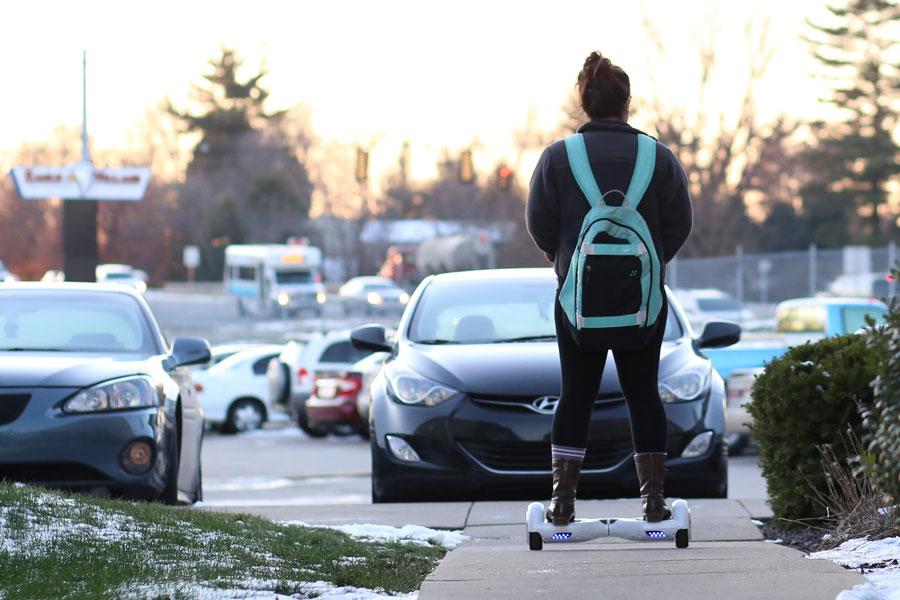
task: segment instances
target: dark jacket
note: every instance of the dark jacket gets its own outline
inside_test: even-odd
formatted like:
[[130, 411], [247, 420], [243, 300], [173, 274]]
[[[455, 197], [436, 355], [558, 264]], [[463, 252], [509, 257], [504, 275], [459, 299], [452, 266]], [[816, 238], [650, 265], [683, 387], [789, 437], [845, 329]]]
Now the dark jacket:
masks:
[[[543, 152], [532, 177], [526, 211], [527, 228], [535, 243], [553, 263], [560, 285], [565, 279], [584, 217], [591, 208], [578, 186], [570, 169], [564, 142], [558, 140]], [[637, 210], [645, 220], [663, 264], [672, 259], [688, 237], [692, 224], [692, 211], [686, 176], [679, 162], [664, 144], [657, 142], [655, 170], [649, 186]], [[626, 190], [631, 178], [637, 150], [637, 130], [620, 121], [602, 120], [585, 123], [578, 131], [584, 134], [590, 164], [601, 191]], [[605, 198], [608, 204], [619, 205], [623, 198], [617, 194], [611, 194]]]

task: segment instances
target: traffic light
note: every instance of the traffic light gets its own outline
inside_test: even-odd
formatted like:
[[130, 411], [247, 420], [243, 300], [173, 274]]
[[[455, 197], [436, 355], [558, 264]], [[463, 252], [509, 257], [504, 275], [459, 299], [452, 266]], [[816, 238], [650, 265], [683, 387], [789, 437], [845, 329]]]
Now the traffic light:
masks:
[[506, 190], [510, 189], [514, 174], [513, 170], [507, 164], [500, 164], [497, 169], [497, 180], [499, 188]]
[[474, 181], [475, 177], [474, 169], [472, 161], [472, 150], [463, 150], [459, 158], [458, 172], [459, 180], [463, 183], [471, 183]]
[[361, 147], [357, 147], [355, 174], [356, 181], [359, 183], [363, 183], [367, 180], [368, 162], [368, 152]]

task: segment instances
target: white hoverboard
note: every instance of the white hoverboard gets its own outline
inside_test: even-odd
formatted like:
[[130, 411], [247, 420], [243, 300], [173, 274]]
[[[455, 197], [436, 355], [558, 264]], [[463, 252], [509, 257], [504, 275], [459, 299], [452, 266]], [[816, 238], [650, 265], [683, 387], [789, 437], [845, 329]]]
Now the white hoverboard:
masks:
[[540, 503], [536, 502], [529, 504], [526, 515], [528, 541], [530, 550], [541, 551], [544, 543], [575, 543], [588, 541], [603, 537], [614, 537], [643, 542], [660, 542], [674, 539], [677, 548], [687, 548], [691, 537], [691, 519], [688, 504], [682, 499], [673, 501], [671, 509], [672, 518], [658, 522], [647, 522], [642, 519], [630, 518], [612, 518], [576, 520], [565, 526], [558, 526], [546, 521], [545, 507]]

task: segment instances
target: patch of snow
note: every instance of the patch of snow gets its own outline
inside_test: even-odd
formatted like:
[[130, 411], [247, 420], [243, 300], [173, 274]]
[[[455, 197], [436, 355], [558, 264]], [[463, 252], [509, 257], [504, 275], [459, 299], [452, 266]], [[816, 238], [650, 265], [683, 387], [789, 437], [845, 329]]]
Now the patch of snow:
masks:
[[784, 541], [780, 538], [776, 539], [765, 539], [764, 542], [769, 543], [780, 544]]
[[761, 527], [765, 524], [761, 521], [756, 519], [751, 519], [751, 523], [756, 526], [759, 527]]
[[270, 490], [288, 487], [295, 483], [289, 479], [283, 478], [274, 479], [259, 477], [241, 477], [218, 482], [204, 482], [204, 491], [232, 491], [255, 490]]
[[[900, 536], [878, 540], [869, 540], [862, 538], [849, 540], [834, 549], [811, 553], [807, 558], [816, 559], [827, 559], [848, 568], [859, 569], [872, 565], [872, 570], [864, 574], [867, 581], [839, 594], [835, 600], [900, 600]], [[877, 567], [886, 563], [894, 563], [884, 567]]]
[[811, 559], [827, 559], [849, 568], [858, 568], [862, 565], [900, 559], [900, 537], [893, 537], [884, 539], [870, 541], [863, 538], [852, 539], [845, 542], [836, 548], [812, 553], [807, 556]]
[[439, 530], [411, 524], [398, 527], [370, 524], [354, 524], [331, 526], [312, 525], [301, 521], [288, 521], [283, 524], [333, 529], [349, 535], [354, 538], [381, 541], [407, 543], [426, 546], [431, 545], [439, 545], [449, 549], [453, 549], [469, 538], [460, 531], [450, 530]]
[[347, 494], [339, 496], [306, 496], [282, 498], [242, 498], [222, 500], [206, 500], [201, 504], [195, 504], [195, 506], [212, 507], [250, 507], [281, 506], [306, 506], [329, 505], [344, 505], [367, 504], [371, 501], [370, 496], [359, 494]]
[[273, 591], [278, 585], [277, 581], [254, 579], [226, 582], [234, 588], [220, 588], [192, 583], [132, 585], [112, 591], [115, 597], [130, 600], [154, 599], [160, 597], [190, 597], [199, 600], [299, 600], [313, 598], [320, 600], [417, 600], [418, 592], [406, 594], [393, 595], [380, 590], [373, 590], [348, 586], [336, 586], [325, 581], [303, 582], [282, 582], [297, 588], [299, 592], [291, 595], [279, 594]]
[[342, 566], [349, 566], [362, 565], [367, 562], [367, 557], [348, 556], [343, 557], [335, 561], [337, 565]]

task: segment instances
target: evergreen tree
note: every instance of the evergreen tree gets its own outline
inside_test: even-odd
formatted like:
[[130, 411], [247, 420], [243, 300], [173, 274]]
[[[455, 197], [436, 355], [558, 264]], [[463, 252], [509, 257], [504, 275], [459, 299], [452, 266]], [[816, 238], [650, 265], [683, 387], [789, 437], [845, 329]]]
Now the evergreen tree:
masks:
[[822, 100], [839, 109], [843, 117], [839, 122], [813, 122], [813, 131], [817, 141], [808, 153], [808, 163], [815, 177], [803, 192], [804, 211], [811, 220], [816, 241], [829, 246], [840, 240], [819, 238], [821, 234], [832, 236], [835, 228], [824, 222], [831, 219], [843, 219], [850, 224], [849, 238], [868, 243], [897, 234], [896, 215], [884, 220], [881, 214], [886, 204], [889, 183], [900, 171], [897, 160], [898, 145], [893, 136], [898, 124], [898, 103], [900, 99], [900, 70], [897, 51], [900, 47], [896, 34], [900, 21], [900, 8], [894, 0], [848, 0], [842, 6], [828, 6], [829, 22], [807, 21], [811, 31], [808, 40], [813, 46], [815, 56], [832, 82], [830, 96]]

